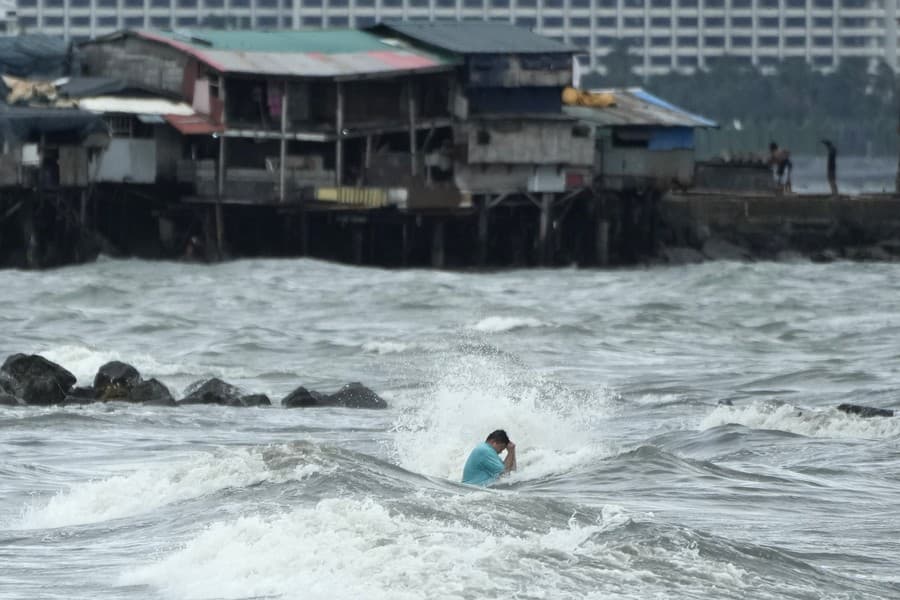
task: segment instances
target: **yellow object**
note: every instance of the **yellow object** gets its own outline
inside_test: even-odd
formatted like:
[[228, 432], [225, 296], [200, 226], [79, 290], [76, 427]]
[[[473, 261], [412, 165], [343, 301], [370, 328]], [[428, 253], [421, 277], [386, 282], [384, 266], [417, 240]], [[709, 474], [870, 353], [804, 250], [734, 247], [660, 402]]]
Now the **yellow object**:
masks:
[[565, 87], [562, 93], [562, 102], [567, 105], [578, 106], [583, 106], [599, 108], [606, 108], [615, 105], [615, 97], [613, 93], [607, 92], [592, 92], [584, 90], [579, 90], [572, 87]]

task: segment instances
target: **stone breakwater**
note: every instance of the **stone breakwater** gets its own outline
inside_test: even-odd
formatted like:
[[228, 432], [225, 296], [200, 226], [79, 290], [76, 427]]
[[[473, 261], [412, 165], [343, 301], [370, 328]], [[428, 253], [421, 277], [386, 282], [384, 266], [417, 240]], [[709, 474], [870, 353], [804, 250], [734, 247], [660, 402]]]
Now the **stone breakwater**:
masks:
[[[75, 387], [76, 377], [63, 367], [39, 355], [13, 354], [6, 359], [0, 369], [0, 405], [73, 405], [97, 402], [117, 401], [162, 406], [176, 406], [198, 404], [214, 404], [237, 407], [261, 407], [274, 405], [266, 394], [251, 393], [217, 378], [197, 381], [189, 386], [184, 397], [176, 400], [166, 385], [154, 378], [144, 379], [134, 366], [120, 361], [109, 362], [99, 368], [91, 386]], [[279, 405], [286, 408], [336, 406], [352, 408], [379, 409], [387, 408], [387, 403], [375, 392], [357, 381], [345, 385], [333, 393], [318, 392], [299, 386], [280, 400]]]

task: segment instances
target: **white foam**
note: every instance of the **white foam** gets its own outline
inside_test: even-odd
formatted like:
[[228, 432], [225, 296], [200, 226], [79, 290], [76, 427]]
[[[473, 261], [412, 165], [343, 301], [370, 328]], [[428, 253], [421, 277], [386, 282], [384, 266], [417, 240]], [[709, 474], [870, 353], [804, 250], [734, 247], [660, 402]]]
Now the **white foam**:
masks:
[[299, 508], [275, 517], [247, 516], [232, 522], [213, 524], [185, 546], [156, 563], [130, 570], [121, 576], [120, 585], [149, 585], [162, 590], [166, 597], [182, 599], [273, 597], [392, 599], [457, 598], [475, 593], [480, 597], [508, 596], [510, 578], [541, 576], [533, 570], [537, 569], [547, 576], [557, 576], [550, 567], [536, 560], [517, 564], [509, 558], [527, 553], [575, 553], [590, 536], [602, 529], [601, 525], [582, 527], [572, 524], [567, 528], [543, 533], [527, 532], [521, 536], [496, 534], [461, 522], [441, 522], [400, 514], [373, 500], [327, 499], [310, 508]]
[[[52, 528], [99, 522], [148, 513], [164, 505], [199, 497], [227, 488], [239, 488], [279, 477], [268, 469], [260, 453], [253, 450], [242, 449], [230, 451], [221, 451], [214, 454], [202, 453], [172, 464], [145, 464], [126, 474], [114, 475], [104, 479], [74, 484], [69, 490], [59, 492], [48, 501], [39, 499], [26, 506], [18, 522], [11, 528], [20, 529]], [[319, 467], [313, 464], [297, 466], [291, 478], [304, 479], [317, 472]]]
[[157, 378], [184, 372], [184, 365], [179, 363], [161, 363], [151, 356], [138, 353], [129, 353], [127, 357], [114, 350], [99, 350], [83, 345], [60, 345], [34, 351], [45, 358], [62, 366], [76, 376], [79, 385], [92, 385], [96, 374], [100, 367], [110, 361], [122, 361], [132, 365], [138, 370], [144, 379]]
[[542, 379], [522, 370], [503, 365], [493, 356], [471, 355], [440, 365], [440, 379], [428, 393], [394, 399], [394, 405], [400, 409], [395, 424], [394, 444], [399, 464], [411, 471], [458, 481], [468, 453], [494, 429], [504, 428], [517, 445], [519, 470], [510, 477], [511, 481], [531, 480], [553, 473], [560, 473], [609, 455], [613, 450], [607, 440], [603, 438], [602, 419], [607, 413], [609, 397], [602, 391], [591, 397], [577, 397], [568, 390], [555, 388], [550, 391]]
[[472, 325], [471, 328], [477, 331], [488, 333], [498, 333], [511, 331], [526, 328], [535, 328], [543, 326], [545, 324], [536, 318], [528, 317], [502, 316], [489, 316]]
[[371, 341], [363, 344], [362, 348], [364, 352], [383, 355], [388, 354], [397, 354], [405, 352], [415, 347], [415, 345], [411, 344], [393, 341]]
[[746, 405], [734, 406], [719, 405], [700, 422], [700, 429], [707, 429], [728, 424], [738, 424], [754, 429], [765, 429], [789, 432], [810, 437], [883, 439], [900, 435], [900, 418], [863, 418], [841, 412], [835, 408], [821, 409], [803, 409], [787, 404], [772, 402], [752, 402]]

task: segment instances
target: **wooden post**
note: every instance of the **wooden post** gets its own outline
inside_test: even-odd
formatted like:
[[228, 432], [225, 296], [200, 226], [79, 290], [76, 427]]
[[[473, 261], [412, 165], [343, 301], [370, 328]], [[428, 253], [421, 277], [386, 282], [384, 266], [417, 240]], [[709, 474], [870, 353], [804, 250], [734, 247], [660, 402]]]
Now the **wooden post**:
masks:
[[300, 222], [301, 252], [301, 256], [309, 256], [309, 231], [307, 210], [305, 206], [301, 206], [300, 215]]
[[344, 103], [343, 86], [341, 82], [336, 82], [337, 98], [335, 124], [336, 131], [335, 154], [335, 186], [341, 186], [343, 178], [343, 145], [342, 141], [344, 122]]
[[416, 158], [417, 154], [416, 125], [416, 106], [413, 81], [410, 77], [407, 81], [408, 110], [409, 124], [410, 165], [410, 172], [411, 176], [415, 177], [417, 173], [417, 162]]
[[478, 251], [477, 260], [478, 266], [484, 267], [487, 261], [488, 247], [489, 215], [490, 195], [484, 195], [480, 204], [478, 216]]
[[539, 227], [539, 263], [546, 266], [550, 261], [550, 220], [553, 197], [552, 193], [543, 193], [541, 200], [541, 209]]
[[435, 222], [432, 234], [432, 247], [431, 251], [432, 267], [439, 269], [444, 268], [445, 264], [445, 257], [444, 234], [445, 224], [443, 220], [439, 220]]
[[369, 170], [371, 165], [372, 147], [372, 135], [367, 135], [365, 139], [364, 173], [364, 184], [368, 186], [368, 178]]
[[608, 266], [609, 262], [609, 221], [601, 218], [597, 220], [596, 243], [596, 262], [601, 266]]
[[86, 229], [87, 225], [87, 211], [88, 197], [86, 189], [82, 189], [80, 193], [80, 207], [79, 216], [80, 226], [82, 230]]
[[353, 228], [352, 235], [353, 257], [354, 264], [360, 265], [363, 263], [364, 231], [362, 225], [355, 225]]
[[217, 196], [215, 208], [215, 219], [216, 247], [217, 259], [221, 260], [224, 255], [224, 217], [222, 203], [224, 193], [226, 177], [226, 150], [225, 127], [226, 123], [225, 96], [225, 84], [224, 77], [220, 76], [218, 80], [218, 87], [223, 106], [222, 113], [222, 118], [223, 130], [219, 135], [219, 149], [217, 181]]
[[401, 258], [402, 266], [407, 267], [409, 264], [410, 244], [409, 233], [409, 225], [408, 221], [405, 217], [402, 224], [402, 247], [401, 251], [402, 255]]
[[287, 140], [286, 136], [287, 130], [287, 115], [288, 93], [288, 84], [285, 80], [282, 87], [281, 102], [281, 132], [280, 147], [279, 170], [279, 201], [283, 203], [285, 200], [285, 168]]

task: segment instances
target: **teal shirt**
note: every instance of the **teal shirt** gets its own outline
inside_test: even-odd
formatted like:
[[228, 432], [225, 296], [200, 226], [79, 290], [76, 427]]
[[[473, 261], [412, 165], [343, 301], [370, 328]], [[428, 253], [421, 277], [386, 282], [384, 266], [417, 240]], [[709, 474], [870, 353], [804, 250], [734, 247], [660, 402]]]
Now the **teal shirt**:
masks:
[[483, 442], [475, 447], [465, 463], [462, 482], [468, 484], [485, 486], [497, 479], [505, 471], [505, 466], [498, 454], [492, 446], [486, 442]]

